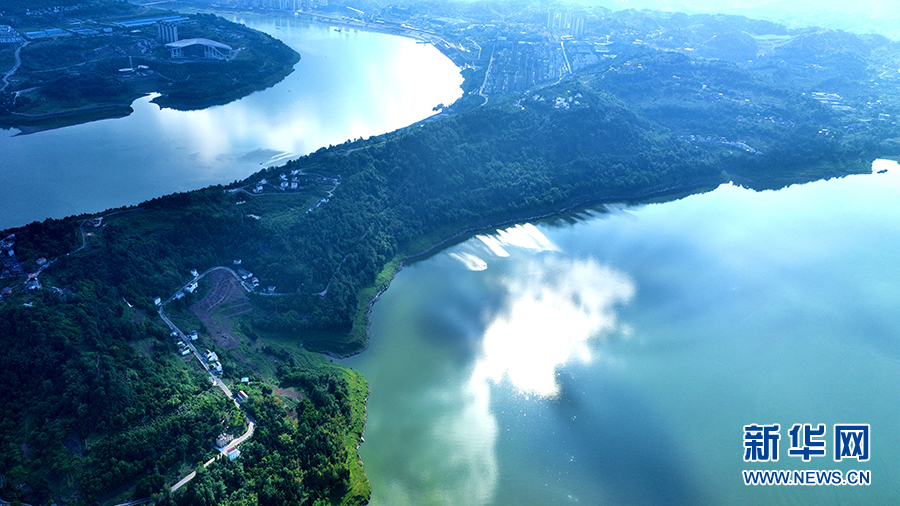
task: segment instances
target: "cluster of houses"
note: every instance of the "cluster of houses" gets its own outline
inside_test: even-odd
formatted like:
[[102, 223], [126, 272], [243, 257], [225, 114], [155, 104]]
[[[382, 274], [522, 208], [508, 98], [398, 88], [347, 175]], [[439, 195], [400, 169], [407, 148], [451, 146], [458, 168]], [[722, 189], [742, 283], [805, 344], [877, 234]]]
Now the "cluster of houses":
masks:
[[[258, 278], [254, 276], [252, 272], [242, 268], [238, 268], [236, 272], [242, 281], [248, 282], [252, 285], [253, 289], [259, 291], [260, 287], [260, 282]], [[274, 293], [276, 288], [275, 286], [268, 286], [265, 290], [269, 293]], [[241, 260], [235, 260], [233, 265], [241, 265]]]
[[211, 351], [207, 349], [205, 353], [205, 357], [210, 370], [220, 374], [223, 369], [220, 361], [216, 353]]
[[[302, 175], [302, 170], [296, 169], [286, 173], [279, 174], [279, 181], [271, 183], [273, 186], [277, 184], [279, 188], [283, 191], [290, 189], [295, 190], [301, 189], [299, 176]], [[270, 184], [266, 178], [264, 178], [257, 182], [252, 192], [258, 194], [263, 192], [265, 185]]]
[[250, 281], [254, 287], [259, 287], [259, 281], [257, 277], [253, 276], [253, 273], [240, 267], [237, 271], [238, 276], [244, 281]]
[[224, 449], [230, 443], [234, 440], [234, 436], [230, 434], [223, 433], [216, 437], [216, 447], [220, 449]]
[[845, 105], [841, 96], [835, 93], [817, 92], [812, 92], [811, 97], [824, 105], [832, 107], [834, 109], [842, 111], [848, 111], [852, 110], [852, 107]]
[[[199, 285], [197, 278], [199, 277], [199, 273], [196, 269], [192, 269], [190, 272], [194, 279], [189, 284], [185, 286], [183, 290], [179, 290], [174, 296], [174, 299], [178, 300], [185, 297], [185, 292], [190, 293], [194, 293], [198, 289]], [[159, 306], [163, 303], [161, 297], [155, 297], [153, 301], [155, 306]]]
[[240, 451], [234, 446], [228, 447], [226, 450], [225, 448], [235, 439], [233, 435], [224, 433], [217, 436], [215, 444], [216, 448], [220, 450], [224, 450], [226, 455], [230, 460], [234, 460], [239, 457]]
[[[171, 336], [176, 339], [177, 344], [179, 348], [179, 351], [182, 356], [185, 356], [191, 353], [191, 349], [186, 342], [180, 339], [177, 332], [172, 332]], [[199, 334], [197, 330], [193, 330], [186, 336], [192, 341], [197, 341], [199, 338]]]

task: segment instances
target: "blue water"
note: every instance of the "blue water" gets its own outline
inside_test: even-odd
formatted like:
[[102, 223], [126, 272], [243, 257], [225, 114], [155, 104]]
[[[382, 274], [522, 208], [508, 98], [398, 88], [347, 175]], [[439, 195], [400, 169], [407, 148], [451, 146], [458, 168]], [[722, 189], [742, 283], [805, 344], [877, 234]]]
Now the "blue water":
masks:
[[132, 115], [17, 137], [15, 129], [0, 132], [0, 228], [23, 225], [32, 221], [98, 211], [137, 203], [166, 194], [242, 179], [266, 166], [276, 165], [331, 144], [392, 131], [432, 115], [434, 105], [454, 102], [461, 94], [459, 69], [431, 45], [416, 44], [414, 40], [384, 34], [347, 30], [337, 33], [331, 27], [292, 18], [230, 15], [235, 20], [279, 38], [302, 55], [293, 73], [277, 85], [226, 105], [188, 112], [160, 109], [147, 97], [136, 100]]
[[[891, 171], [819, 182], [759, 193], [728, 185], [672, 202], [631, 207], [609, 206], [527, 226], [485, 233], [404, 268], [374, 307], [370, 348], [347, 362], [364, 373], [370, 382], [369, 419], [361, 454], [373, 487], [373, 505], [524, 505], [561, 504], [622, 505], [895, 504], [900, 495], [900, 408], [894, 399], [900, 385], [900, 246], [900, 170], [891, 162], [877, 162]], [[869, 470], [873, 482], [868, 486], [744, 486], [742, 470]], [[833, 461], [833, 424], [871, 424], [870, 461]], [[744, 462], [744, 425], [777, 423], [782, 427], [779, 462]], [[807, 462], [788, 456], [790, 427], [795, 423], [826, 424], [826, 455]]]

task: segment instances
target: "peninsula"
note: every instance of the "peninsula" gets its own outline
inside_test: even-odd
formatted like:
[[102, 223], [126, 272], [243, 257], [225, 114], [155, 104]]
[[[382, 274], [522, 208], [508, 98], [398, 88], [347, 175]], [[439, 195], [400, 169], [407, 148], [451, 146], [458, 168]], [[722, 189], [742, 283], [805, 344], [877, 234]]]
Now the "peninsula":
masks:
[[290, 73], [301, 56], [277, 39], [213, 15], [189, 15], [112, 0], [85, 2], [69, 0], [60, 2], [0, 2], [0, 26], [4, 43], [0, 44], [0, 128], [16, 127], [26, 132], [38, 129], [54, 128], [93, 120], [130, 114], [132, 100], [149, 93], [160, 94], [153, 101], [163, 107], [186, 110], [224, 104], [275, 84]]
[[[704, 190], [729, 181], [759, 190], [869, 170], [873, 158], [900, 154], [896, 77], [898, 44], [883, 37], [813, 29], [795, 30], [746, 18], [628, 11], [585, 11], [535, 3], [485, 15], [477, 3], [420, 6], [430, 16], [414, 29], [438, 31], [466, 65], [466, 95], [436, 118], [396, 132], [320, 150], [236, 182], [158, 198], [126, 208], [26, 225], [0, 233], [2, 266], [0, 313], [0, 379], [8, 387], [0, 391], [1, 498], [36, 503], [119, 504], [127, 499], [152, 500], [157, 504], [365, 504], [370, 490], [357, 452], [363, 433], [367, 387], [363, 376], [328, 360], [365, 349], [369, 307], [405, 261], [475, 231], [602, 202], [637, 202]], [[202, 465], [221, 452], [214, 443], [252, 432], [235, 456]], [[392, 10], [412, 23], [420, 10]], [[171, 492], [192, 471], [193, 481]], [[240, 397], [240, 408], [223, 391]]]

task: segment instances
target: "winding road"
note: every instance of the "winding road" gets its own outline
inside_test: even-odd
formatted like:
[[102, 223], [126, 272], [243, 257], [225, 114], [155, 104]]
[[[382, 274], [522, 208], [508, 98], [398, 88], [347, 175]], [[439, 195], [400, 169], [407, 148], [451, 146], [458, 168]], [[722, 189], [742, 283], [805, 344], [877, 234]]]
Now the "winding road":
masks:
[[[174, 300], [177, 294], [182, 293], [190, 284], [195, 283], [211, 272], [218, 270], [225, 270], [232, 274], [246, 291], [252, 291], [233, 269], [222, 266], [210, 268], [194, 277], [171, 296], [159, 305], [159, 315], [171, 331], [176, 333], [193, 353], [202, 367], [210, 374], [211, 380], [244, 413], [248, 421], [248, 429], [243, 435], [235, 439], [212, 458], [203, 464], [205, 468], [219, 458], [226, 457], [227, 449], [237, 446], [249, 439], [253, 435], [256, 423], [252, 416], [246, 412], [234, 397], [230, 389], [225, 385], [223, 381], [211, 372], [208, 365], [191, 342], [190, 338], [165, 315], [164, 309], [165, 305]], [[183, 478], [170, 489], [174, 492], [192, 480], [196, 475], [196, 470]]]
[[[241, 436], [232, 441], [227, 447], [221, 450], [220, 453], [203, 464], [204, 468], [210, 465], [216, 460], [224, 457], [227, 458], [227, 449], [235, 447], [244, 442], [252, 436], [255, 428], [255, 422], [250, 415], [245, 412], [249, 422], [247, 431]], [[174, 492], [189, 482], [196, 477], [196, 471], [193, 471], [171, 487], [170, 491]]]
[[8, 78], [10, 77], [17, 71], [21, 64], [21, 59], [20, 55], [22, 48], [29, 44], [29, 41], [27, 41], [17, 48], [14, 54], [15, 60], [15, 64], [10, 70], [6, 72], [2, 79], [3, 83], [3, 87], [0, 87], [0, 92], [5, 91], [9, 84]]

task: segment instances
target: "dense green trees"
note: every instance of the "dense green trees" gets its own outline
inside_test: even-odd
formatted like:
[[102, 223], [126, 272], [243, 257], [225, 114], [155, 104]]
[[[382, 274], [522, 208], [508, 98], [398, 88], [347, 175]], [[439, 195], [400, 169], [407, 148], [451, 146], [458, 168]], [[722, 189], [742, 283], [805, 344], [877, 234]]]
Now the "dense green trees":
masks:
[[[354, 448], [363, 426], [364, 381], [345, 370], [296, 363], [289, 353], [277, 353], [285, 363], [270, 381], [300, 391], [300, 401], [288, 405], [268, 387], [251, 388], [246, 407], [259, 424], [237, 462], [218, 461], [175, 495], [160, 492], [159, 477], [171, 480], [174, 468], [209, 456], [211, 439], [223, 420], [240, 417], [218, 392], [209, 392], [209, 380], [175, 359], [174, 346], [155, 316], [154, 296], [169, 297], [190, 279], [189, 270], [230, 264], [237, 258], [278, 295], [252, 295], [255, 312], [238, 325], [250, 340], [276, 335], [302, 341], [305, 348], [343, 354], [361, 349], [366, 339], [363, 312], [376, 284], [382, 289], [401, 260], [458, 235], [602, 200], [628, 201], [735, 180], [747, 185], [770, 185], [847, 173], [877, 155], [897, 154], [900, 134], [891, 121], [862, 122], [803, 94], [804, 84], [784, 85], [794, 74], [772, 70], [771, 62], [756, 66], [705, 60], [645, 48], [628, 51], [576, 79], [429, 124], [316, 152], [231, 185], [163, 197], [107, 216], [82, 251], [64, 256], [81, 245], [80, 219], [50, 220], [14, 230], [17, 254], [29, 267], [40, 257], [59, 259], [40, 278], [46, 289], [27, 293], [16, 279], [16, 294], [0, 304], [0, 382], [11, 387], [0, 390], [0, 471], [4, 476], [3, 498], [12, 497], [12, 484], [28, 482], [35, 503], [47, 499], [49, 475], [74, 483], [88, 504], [115, 485], [135, 483], [141, 492], [158, 494], [158, 504], [306, 504], [365, 501], [367, 490]], [[303, 171], [308, 191], [250, 195], [238, 189], [265, 178], [275, 181], [291, 170]], [[723, 42], [735, 55], [750, 46], [745, 37]], [[818, 56], [820, 40], [811, 34], [808, 47]], [[675, 15], [659, 23], [681, 24]], [[851, 44], [854, 56], [867, 54]]]
[[[250, 398], [243, 403], [258, 424], [253, 440], [242, 445], [240, 458], [234, 461], [220, 459], [207, 469], [198, 470], [196, 478], [188, 485], [174, 494], [160, 494], [158, 505], [207, 506], [255, 504], [277, 506], [289, 504], [335, 504], [344, 499], [344, 504], [361, 504], [368, 496], [352, 494], [348, 461], [357, 457], [350, 455], [344, 439], [354, 424], [350, 393], [346, 379], [335, 366], [315, 370], [288, 364], [279, 374], [284, 384], [298, 387], [305, 397], [296, 408], [296, 416], [288, 418], [281, 400], [269, 388], [251, 389]], [[293, 359], [288, 356], [288, 363], [293, 364]]]
[[[5, 352], [0, 355], [0, 381], [11, 387], [0, 390], [0, 405], [4, 413], [0, 444], [9, 451], [0, 452], [0, 466], [4, 471], [5, 484], [11, 486], [24, 480], [37, 490], [37, 500], [45, 491], [40, 483], [28, 483], [27, 476], [44, 467], [76, 484], [86, 499], [143, 475], [149, 469], [165, 469], [181, 461], [201, 459], [215, 435], [216, 427], [229, 410], [226, 399], [213, 393], [202, 394], [210, 385], [204, 377], [169, 362], [172, 353], [168, 335], [154, 324], [139, 324], [111, 309], [123, 303], [111, 292], [85, 280], [66, 303], [51, 293], [34, 302], [32, 307], [0, 305], [0, 337]], [[127, 341], [134, 338], [152, 339], [156, 355], [149, 359], [137, 354]]]
[[[733, 63], [694, 60], [680, 54], [638, 48], [578, 79], [540, 90], [511, 103], [499, 104], [402, 132], [318, 152], [253, 176], [238, 186], [300, 168], [339, 182], [329, 201], [307, 213], [308, 195], [250, 196], [222, 191], [220, 187], [155, 199], [138, 211], [112, 217], [103, 229], [97, 254], [64, 259], [58, 277], [62, 285], [89, 278], [148, 308], [153, 296], [173, 293], [184, 281], [187, 269], [203, 269], [242, 258], [264, 285], [277, 285], [277, 292], [293, 294], [284, 299], [257, 301], [276, 310], [256, 317], [253, 324], [260, 330], [296, 334], [306, 329], [349, 331], [359, 304], [358, 294], [372, 284], [387, 262], [399, 255], [414, 254], [465, 229], [476, 229], [603, 199], [632, 199], [657, 193], [720, 183], [724, 173], [747, 180], [783, 179], [803, 171], [804, 176], [837, 174], [881, 146], [866, 137], [844, 138], [839, 131], [823, 136], [822, 130], [842, 120], [819, 102], [771, 84]], [[345, 353], [360, 347], [362, 342], [318, 341], [312, 347]], [[41, 234], [25, 232], [21, 241], [35, 241]]]

